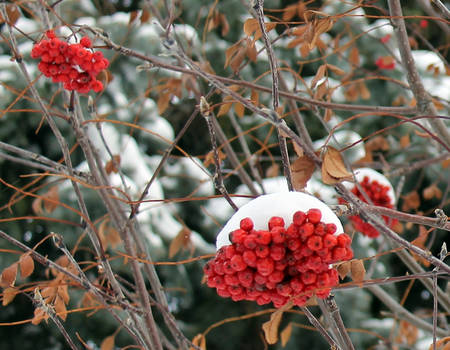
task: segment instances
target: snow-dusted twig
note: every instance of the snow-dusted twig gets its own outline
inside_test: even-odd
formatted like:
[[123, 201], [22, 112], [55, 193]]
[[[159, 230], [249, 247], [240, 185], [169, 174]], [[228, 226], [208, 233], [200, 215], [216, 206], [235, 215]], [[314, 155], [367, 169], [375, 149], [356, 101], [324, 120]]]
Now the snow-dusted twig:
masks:
[[[412, 55], [402, 11], [400, 0], [388, 0], [389, 9], [391, 17], [391, 21], [394, 27], [394, 31], [397, 37], [397, 42], [401, 58], [407, 74], [407, 78], [411, 89], [417, 102], [418, 109], [420, 114], [429, 115], [439, 115], [434, 105], [430, 96], [425, 89], [415, 65], [414, 59]], [[439, 136], [447, 146], [450, 146], [450, 133], [448, 128], [442, 120], [438, 118], [430, 118], [429, 122], [433, 129]]]

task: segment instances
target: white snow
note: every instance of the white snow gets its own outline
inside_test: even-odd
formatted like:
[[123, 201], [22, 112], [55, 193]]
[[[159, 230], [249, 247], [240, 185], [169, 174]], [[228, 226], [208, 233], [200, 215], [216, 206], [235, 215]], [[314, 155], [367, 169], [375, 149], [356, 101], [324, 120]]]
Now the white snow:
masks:
[[229, 237], [229, 233], [239, 228], [240, 221], [244, 218], [248, 217], [252, 219], [256, 230], [261, 229], [267, 229], [268, 220], [273, 216], [278, 216], [283, 218], [287, 227], [292, 221], [292, 216], [295, 212], [300, 210], [305, 212], [312, 208], [316, 208], [320, 209], [322, 213], [322, 217], [321, 221], [325, 223], [334, 223], [337, 228], [336, 234], [340, 234], [344, 232], [343, 227], [339, 219], [327, 205], [315, 197], [301, 192], [281, 192], [260, 196], [241, 207], [228, 221], [218, 235], [216, 241], [216, 248], [219, 249], [223, 246], [231, 244]]

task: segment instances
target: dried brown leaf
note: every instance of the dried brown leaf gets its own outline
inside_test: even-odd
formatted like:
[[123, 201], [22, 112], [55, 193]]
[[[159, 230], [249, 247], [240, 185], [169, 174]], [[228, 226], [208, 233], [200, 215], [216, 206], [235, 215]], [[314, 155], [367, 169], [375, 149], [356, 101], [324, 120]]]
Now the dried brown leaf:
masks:
[[328, 69], [335, 73], [335, 74], [340, 75], [345, 75], [345, 71], [342, 69], [334, 65], [330, 64], [327, 63], [326, 65]]
[[271, 178], [276, 177], [279, 175], [280, 169], [279, 165], [277, 163], [273, 163], [269, 168], [268, 167], [265, 173], [266, 177], [267, 178]]
[[355, 46], [354, 45], [350, 51], [348, 59], [349, 63], [357, 67], [360, 63], [360, 57], [358, 48]]
[[315, 98], [313, 99], [320, 100], [328, 91], [328, 80], [326, 79], [318, 85], [313, 97]]
[[38, 325], [41, 321], [45, 319], [46, 321], [49, 317], [49, 315], [45, 313], [45, 312], [41, 307], [40, 309], [39, 307], [34, 310], [34, 316], [31, 322], [34, 325]]
[[352, 175], [346, 168], [344, 161], [340, 152], [336, 149], [334, 147], [328, 146], [326, 150], [323, 158], [322, 169], [322, 179], [325, 184], [335, 184], [342, 181], [351, 179]]
[[400, 342], [408, 344], [410, 346], [412, 346], [417, 342], [419, 333], [418, 328], [411, 324], [403, 320], [401, 320], [399, 324], [399, 337]]
[[57, 295], [55, 299], [54, 306], [53, 304], [56, 313], [61, 319], [65, 321], [67, 317], [67, 311], [66, 306], [63, 299], [58, 295]]
[[314, 89], [317, 83], [324, 77], [327, 70], [327, 66], [326, 64], [322, 64], [318, 69], [315, 76], [314, 77], [311, 82], [310, 88], [313, 89]]
[[114, 334], [107, 337], [102, 341], [101, 345], [100, 350], [111, 350], [114, 348], [115, 340], [115, 336]]
[[360, 283], [360, 287], [364, 286], [361, 282], [364, 280], [365, 272], [366, 272], [363, 261], [361, 260], [352, 260], [351, 263], [351, 270], [350, 268], [351, 276], [352, 280], [358, 283]]
[[[7, 4], [6, 7], [6, 12], [9, 20], [9, 24], [12, 26], [15, 25], [20, 16], [20, 12], [17, 6], [13, 4]], [[0, 23], [4, 23], [5, 21], [1, 13], [0, 15]]]
[[371, 96], [371, 94], [366, 85], [364, 82], [360, 82], [358, 85], [358, 87], [360, 90], [360, 97], [364, 100], [369, 100]]
[[169, 251], [168, 255], [170, 259], [171, 258], [177, 254], [181, 249], [187, 247], [187, 246], [190, 242], [190, 238], [191, 232], [188, 228], [184, 226], [172, 241], [169, 247]]
[[402, 136], [401, 136], [400, 140], [400, 144], [401, 148], [406, 148], [410, 146], [410, 138], [409, 134], [407, 134]]
[[403, 196], [402, 211], [405, 211], [416, 210], [419, 208], [420, 204], [420, 197], [417, 191], [413, 191]]
[[134, 11], [130, 12], [129, 18], [129, 22], [127, 23], [131, 24], [132, 23], [137, 19], [138, 15], [138, 11]]
[[25, 278], [29, 276], [33, 273], [34, 269], [34, 261], [28, 252], [24, 254], [23, 253], [21, 257], [19, 260], [20, 269], [21, 277]]
[[171, 95], [170, 93], [160, 93], [157, 101], [157, 105], [158, 111], [160, 115], [164, 113], [165, 111], [169, 106]]
[[268, 344], [275, 344], [278, 340], [278, 332], [279, 326], [281, 322], [283, 314], [283, 310], [279, 309], [271, 314], [270, 320], [266, 322], [262, 325], [262, 328], [264, 332], [265, 338]]
[[3, 270], [1, 277], [1, 281], [0, 284], [3, 288], [7, 287], [11, 287], [14, 286], [16, 278], [18, 268], [18, 264], [17, 263], [13, 263], [13, 264]]
[[282, 18], [283, 21], [290, 21], [297, 13], [297, 8], [298, 4], [294, 4], [290, 5], [285, 8], [284, 7]]
[[285, 347], [291, 336], [292, 332], [292, 325], [290, 322], [280, 333], [280, 338], [282, 347]]
[[120, 165], [121, 159], [120, 155], [114, 155], [113, 158], [108, 161], [105, 166], [105, 170], [107, 174], [116, 173], [118, 173], [119, 169], [118, 169]]
[[373, 151], [387, 151], [391, 148], [386, 138], [382, 136], [376, 136], [368, 141], [365, 146], [368, 150]]
[[434, 183], [423, 190], [423, 198], [427, 200], [429, 200], [433, 198], [440, 199], [442, 198], [442, 192], [436, 184], [437, 183]]
[[[450, 336], [448, 336], [436, 341], [436, 349], [439, 350], [450, 350]], [[432, 350], [433, 348], [433, 344], [431, 344], [429, 348], [429, 350]]]
[[300, 190], [305, 188], [307, 183], [311, 177], [315, 169], [315, 162], [305, 155], [303, 155], [294, 161], [291, 165], [292, 179], [292, 183], [295, 190]]
[[347, 261], [342, 263], [337, 266], [337, 271], [341, 280], [342, 280], [347, 276], [351, 269], [351, 261]]
[[59, 193], [58, 186], [52, 186], [48, 191], [48, 192], [43, 195], [43, 201], [44, 209], [49, 213], [53, 212], [58, 206], [59, 198]]
[[18, 294], [18, 292], [15, 288], [9, 287], [5, 289], [4, 288], [2, 295], [2, 305], [5, 306], [12, 302], [17, 294]]
[[151, 17], [151, 14], [149, 10], [148, 12], [148, 10], [144, 8], [142, 11], [140, 18], [140, 22], [143, 23], [147, 23]]
[[331, 119], [333, 115], [333, 111], [334, 110], [326, 108], [328, 109], [325, 109], [325, 113], [323, 119], [325, 122], [329, 122]]
[[441, 164], [442, 168], [446, 169], [447, 168], [450, 166], [450, 158], [448, 159], [447, 159], [441, 162]]
[[246, 53], [247, 57], [253, 62], [256, 62], [257, 58], [257, 51], [256, 46], [254, 41], [250, 40], [247, 42]]
[[39, 216], [40, 215], [43, 213], [42, 202], [42, 198], [35, 198], [32, 202], [32, 209], [35, 214]]
[[237, 101], [234, 105], [234, 109], [236, 114], [239, 118], [242, 118], [244, 115], [245, 111], [245, 107], [242, 103], [238, 102]]
[[[206, 350], [206, 340], [204, 335], [202, 334], [198, 334], [193, 338], [192, 343], [192, 344], [196, 346], [201, 348], [202, 350]], [[194, 350], [193, 346], [192, 348], [191, 346], [190, 350]]]

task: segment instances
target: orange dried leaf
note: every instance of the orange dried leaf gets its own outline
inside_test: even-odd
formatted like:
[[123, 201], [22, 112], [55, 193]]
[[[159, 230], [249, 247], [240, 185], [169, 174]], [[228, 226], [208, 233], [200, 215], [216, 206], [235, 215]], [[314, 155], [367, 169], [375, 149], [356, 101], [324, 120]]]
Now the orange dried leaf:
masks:
[[[193, 338], [192, 343], [193, 345], [199, 347], [203, 350], [206, 350], [206, 340], [204, 335], [202, 334], [198, 334]], [[190, 350], [194, 350], [193, 346], [192, 348], [191, 346]]]
[[403, 320], [401, 320], [399, 326], [399, 337], [400, 342], [405, 343], [406, 343], [410, 346], [412, 346], [417, 342], [419, 333], [418, 328], [411, 324]]
[[171, 96], [171, 94], [169, 93], [161, 93], [158, 98], [157, 103], [157, 105], [158, 111], [160, 115], [164, 113], [167, 108], [168, 108]]
[[108, 175], [112, 173], [112, 172], [117, 173], [118, 173], [119, 169], [118, 168], [120, 165], [121, 158], [120, 155], [114, 155], [113, 158], [108, 161], [105, 166], [105, 170]]
[[8, 267], [3, 270], [1, 277], [1, 281], [0, 285], [3, 287], [7, 287], [14, 286], [16, 278], [18, 268], [18, 264], [14, 263]]
[[280, 333], [280, 338], [282, 347], [285, 347], [291, 336], [292, 332], [292, 325], [290, 322]]
[[342, 181], [351, 179], [352, 175], [346, 168], [344, 161], [340, 152], [336, 149], [334, 147], [328, 146], [323, 158], [322, 169], [322, 179], [325, 184], [335, 184]]
[[320, 100], [328, 91], [328, 80], [324, 80], [323, 82], [318, 85], [313, 97], [315, 98], [313, 99]]
[[237, 116], [241, 118], [243, 117], [245, 112], [245, 108], [244, 105], [239, 102], [236, 102], [234, 105], [234, 109]]
[[34, 269], [34, 261], [30, 255], [26, 253], [21, 256], [21, 257], [19, 261], [21, 277], [25, 278], [29, 276], [33, 273]]
[[342, 280], [347, 276], [351, 269], [351, 261], [347, 261], [342, 263], [337, 266], [337, 271], [341, 280]]
[[243, 29], [245, 33], [248, 36], [252, 36], [258, 29], [259, 31], [259, 24], [257, 19], [253, 18], [249, 18], [244, 22], [244, 26]]
[[257, 58], [257, 51], [256, 46], [254, 41], [249, 41], [247, 44], [246, 53], [247, 57], [253, 62], [256, 62]]
[[391, 148], [386, 138], [382, 136], [376, 136], [367, 142], [366, 145], [367, 149], [371, 151], [387, 151]]
[[31, 322], [34, 325], [38, 325], [41, 321], [45, 319], [46, 321], [49, 317], [49, 315], [45, 313], [45, 311], [41, 308], [36, 308], [34, 311], [34, 316]]
[[138, 15], [138, 11], [134, 11], [130, 12], [129, 18], [129, 22], [127, 23], [131, 24], [132, 23], [137, 19]]
[[292, 183], [295, 190], [300, 190], [305, 188], [307, 183], [311, 177], [315, 169], [315, 162], [305, 155], [303, 155], [294, 161], [291, 165], [292, 179]]
[[450, 158], [448, 159], [447, 159], [441, 162], [442, 169], [443, 167], [444, 169], [449, 167], [450, 165]]
[[44, 209], [49, 213], [53, 212], [58, 206], [59, 199], [59, 195], [58, 186], [52, 186], [48, 191], [47, 193], [43, 195], [43, 201]]
[[234, 55], [230, 62], [230, 66], [235, 74], [239, 73], [240, 67], [246, 55], [246, 51], [247, 51], [245, 47], [240, 47], [236, 54], [237, 55]]
[[227, 103], [224, 103], [221, 105], [217, 114], [217, 117], [219, 117], [228, 113], [233, 103], [231, 102]]
[[[436, 346], [437, 350], [450, 350], [450, 336], [448, 336], [436, 341]], [[433, 348], [433, 344], [431, 344], [429, 348], [429, 350], [432, 350]]]
[[424, 199], [429, 200], [433, 198], [440, 199], [442, 198], [442, 192], [436, 184], [434, 183], [423, 190], [423, 195]]
[[283, 314], [283, 310], [279, 309], [271, 314], [270, 320], [266, 322], [262, 325], [262, 328], [264, 332], [265, 338], [268, 344], [275, 344], [278, 340], [278, 332], [279, 326], [281, 322]]
[[363, 100], [367, 100], [370, 99], [371, 95], [371, 94], [366, 85], [364, 82], [360, 82], [358, 85], [358, 86], [360, 90], [360, 95]]
[[103, 340], [101, 344], [100, 350], [111, 350], [114, 348], [115, 340], [115, 335], [110, 335]]
[[329, 122], [331, 119], [333, 115], [333, 110], [331, 109], [325, 109], [325, 113], [323, 119], [325, 122]]
[[413, 191], [403, 196], [402, 211], [406, 211], [415, 210], [419, 208], [420, 204], [420, 199], [419, 195], [417, 191]]
[[330, 64], [327, 63], [326, 65], [328, 69], [335, 73], [335, 74], [340, 75], [345, 75], [345, 71], [342, 69], [334, 65]]
[[32, 202], [32, 208], [33, 212], [37, 215], [41, 215], [43, 213], [42, 204], [42, 198], [35, 198]]
[[283, 10], [282, 20], [285, 21], [290, 21], [297, 13], [297, 4], [293, 4], [288, 6]]
[[63, 285], [58, 287], [57, 292], [58, 296], [63, 300], [65, 304], [68, 304], [70, 300], [70, 297], [68, 291], [68, 285]]
[[279, 174], [280, 168], [278, 164], [274, 163], [268, 168], [267, 169], [265, 174], [266, 176], [266, 178], [270, 178], [277, 177]]
[[140, 22], [143, 23], [147, 23], [151, 17], [151, 14], [149, 10], [148, 12], [148, 10], [144, 8], [142, 11], [140, 18]]
[[[11, 26], [15, 25], [20, 16], [20, 12], [17, 6], [13, 4], [7, 4], [6, 6], [6, 10], [7, 16], [9, 21], [8, 22]], [[5, 21], [1, 13], [0, 15], [0, 23], [4, 23]]]
[[5, 306], [12, 302], [18, 293], [16, 289], [11, 287], [5, 288], [2, 294], [2, 305]]
[[349, 58], [348, 59], [349, 63], [355, 66], [359, 66], [360, 62], [360, 57], [358, 48], [355, 46], [353, 46], [349, 54]]
[[[361, 260], [355, 260], [351, 261], [351, 269], [350, 269], [352, 280], [358, 283], [362, 282], [364, 280], [365, 272], [366, 272], [363, 261]], [[362, 288], [362, 283], [360, 285]]]
[[58, 296], [57, 295], [55, 299], [54, 306], [53, 304], [56, 313], [61, 319], [65, 321], [67, 317], [67, 311], [66, 306], [62, 298]]
[[318, 69], [315, 76], [314, 77], [311, 82], [310, 88], [313, 89], [314, 89], [316, 85], [325, 75], [327, 69], [327, 65], [326, 64], [322, 64]]
[[191, 232], [187, 227], [183, 227], [180, 231], [175, 237], [172, 241], [169, 247], [169, 251], [168, 255], [170, 259], [171, 258], [177, 254], [181, 249], [186, 247], [190, 242], [190, 238]]
[[406, 148], [409, 147], [410, 143], [410, 138], [409, 134], [405, 134], [407, 135], [403, 135], [400, 139], [400, 145], [402, 148]]

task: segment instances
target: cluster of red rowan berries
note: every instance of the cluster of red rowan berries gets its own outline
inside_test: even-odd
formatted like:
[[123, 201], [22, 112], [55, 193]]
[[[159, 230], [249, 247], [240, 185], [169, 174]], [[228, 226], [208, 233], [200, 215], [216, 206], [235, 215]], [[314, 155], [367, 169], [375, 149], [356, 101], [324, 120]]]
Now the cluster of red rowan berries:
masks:
[[31, 57], [36, 59], [41, 58], [38, 68], [46, 77], [52, 78], [52, 81], [56, 83], [63, 83], [63, 88], [70, 91], [74, 90], [83, 93], [87, 93], [91, 90], [98, 92], [103, 91], [103, 83], [96, 78], [99, 73], [108, 67], [109, 61], [104, 57], [102, 52], [97, 51], [93, 53], [91, 40], [87, 37], [83, 37], [80, 41], [80, 43], [70, 44], [56, 37], [55, 33], [49, 29], [46, 33], [47, 39], [42, 39], [34, 45], [31, 53]]
[[[370, 199], [371, 204], [388, 208], [393, 208], [392, 200], [389, 195], [390, 187], [382, 184], [376, 180], [370, 180], [369, 176], [365, 176], [359, 184], [365, 192], [363, 193], [359, 190], [358, 186], [354, 186], [351, 191], [362, 201], [368, 203], [367, 198]], [[379, 236], [379, 231], [375, 229], [372, 225], [366, 222], [358, 215], [348, 216], [356, 230], [371, 238], [375, 238]], [[384, 221], [392, 227], [397, 223], [397, 220], [383, 216]], [[346, 203], [341, 197], [338, 202], [342, 203]]]
[[204, 268], [208, 286], [216, 289], [219, 296], [228, 297], [235, 301], [245, 300], [256, 301], [260, 306], [272, 302], [275, 307], [279, 308], [285, 304], [291, 299], [295, 305], [303, 306], [311, 296], [315, 295], [320, 298], [326, 298], [329, 294], [332, 287], [338, 284], [338, 275], [336, 270], [330, 267], [331, 263], [344, 260], [350, 260], [353, 256], [353, 252], [350, 247], [351, 239], [347, 234], [336, 235], [336, 225], [332, 223], [324, 224], [321, 220], [322, 215], [319, 209], [314, 208], [305, 213], [301, 211], [294, 212], [292, 222], [286, 229], [284, 220], [280, 217], [272, 217], [268, 222], [268, 230], [255, 230], [251, 218], [245, 218], [240, 221], [240, 228], [230, 233], [231, 245], [226, 245], [219, 249], [215, 257], [206, 264]]

